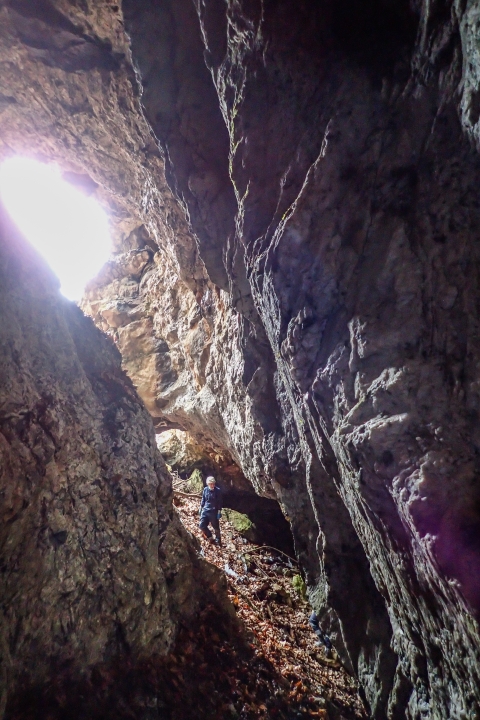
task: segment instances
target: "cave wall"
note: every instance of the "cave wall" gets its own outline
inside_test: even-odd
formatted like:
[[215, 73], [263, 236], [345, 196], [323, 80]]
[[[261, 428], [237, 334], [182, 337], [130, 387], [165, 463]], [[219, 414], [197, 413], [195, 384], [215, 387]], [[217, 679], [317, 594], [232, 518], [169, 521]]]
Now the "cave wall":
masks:
[[[166, 652], [173, 644], [179, 625], [188, 623], [206, 602], [219, 603], [226, 618], [221, 578], [198, 558], [197, 549], [178, 523], [171, 504], [171, 480], [156, 449], [153, 421], [174, 425], [188, 416], [169, 390], [178, 378], [169, 357], [188, 367], [179, 373], [176, 394], [185, 400], [197, 429], [204, 426], [211, 446], [208, 418], [218, 416], [213, 396], [199, 384], [209, 344], [209, 304], [220, 295], [207, 276], [183, 210], [166, 184], [162, 154], [144, 117], [121, 15], [114, 3], [0, 2], [0, 159], [19, 153], [60, 164], [66, 179], [108, 206], [114, 239], [114, 257], [96, 283], [112, 287], [98, 298], [94, 282], [85, 303], [100, 328], [111, 333], [107, 339], [78, 309], [58, 294], [58, 283], [2, 214], [1, 337], [2, 508], [5, 521], [1, 542], [2, 576], [1, 664], [2, 674], [1, 716], [32, 693], [29, 712], [40, 701], [44, 688], [78, 697], [83, 677], [88, 688], [91, 669], [100, 668], [96, 688], [102, 687], [102, 674]], [[213, 447], [229, 457], [224, 430]], [[120, 367], [121, 359], [114, 340], [144, 402]], [[160, 414], [165, 405], [172, 418]]]
[[3, 524], [0, 533], [0, 621], [1, 675], [0, 716], [33, 688], [48, 687], [62, 679], [66, 691], [94, 667], [137, 662], [153, 655], [165, 655], [175, 639], [179, 624], [188, 622], [213, 593], [209, 586], [219, 580], [204, 566], [172, 507], [171, 479], [157, 450], [152, 420], [121, 367], [121, 357], [114, 346], [75, 305], [59, 295], [58, 281], [0, 208], [0, 506]]
[[[183, 28], [193, 23], [191, 2], [162, 3], [161, 18], [168, 14], [168, 40], [149, 20], [159, 3], [125, 1], [124, 8], [133, 57], [145, 87], [145, 113], [171, 162], [175, 190], [193, 217], [209, 217], [217, 211], [208, 193], [196, 193], [195, 157], [213, 157], [211, 170], [220, 179], [227, 165], [236, 198], [235, 235], [232, 241], [229, 227], [217, 240], [217, 255], [212, 258], [211, 236], [195, 226], [208, 273], [215, 274], [223, 262], [233, 287], [231, 300], [262, 339], [265, 331], [271, 348], [260, 353], [248, 390], [253, 406], [265, 407], [265, 386], [274, 382], [267, 418], [256, 415], [262, 431], [253, 449], [289, 515], [315, 607], [334, 609], [347, 653], [361, 680], [371, 707], [378, 716], [474, 717], [478, 700], [479, 523], [477, 366], [478, 362], [478, 156], [474, 146], [478, 118], [476, 103], [475, 3], [416, 4], [360, 3], [197, 3], [198, 33], [195, 44], [189, 41], [190, 63], [201, 66], [201, 54], [211, 75], [229, 138], [229, 156], [218, 160], [224, 140], [218, 135], [214, 149], [204, 107], [195, 127], [183, 123], [182, 84], [176, 86], [177, 123], [165, 122], [162, 79], [181, 76], [191, 96], [193, 79], [182, 73], [187, 51]], [[162, 74], [152, 64], [150, 46], [143, 41], [150, 29], [161, 49]], [[227, 426], [236, 448], [244, 447], [242, 428]], [[201, 94], [206, 80], [204, 70], [196, 90]], [[362, 607], [352, 608], [352, 588]], [[179, 140], [178, 127], [188, 129]]]
[[[239, 459], [222, 416], [225, 393], [217, 393], [217, 388], [227, 374], [222, 366], [235, 368], [235, 373], [243, 373], [242, 337], [250, 333], [241, 316], [230, 311], [228, 294], [218, 288], [226, 283], [212, 271], [216, 285], [208, 277], [185, 211], [185, 203], [174, 196], [164, 177], [169, 165], [144, 116], [140, 100], [140, 90], [131, 61], [129, 43], [118, 4], [106, 0], [98, 2], [0, 2], [0, 158], [19, 153], [58, 163], [69, 180], [108, 206], [114, 239], [114, 256], [87, 290], [82, 306], [98, 325], [113, 337], [122, 354], [123, 363], [159, 430], [168, 427], [188, 428], [212, 450]], [[226, 403], [237, 409], [235, 419], [229, 410], [230, 421], [247, 425], [250, 436], [255, 433], [236, 382], [231, 382]], [[229, 355], [220, 351], [211, 354], [212, 344], [230, 349]], [[212, 354], [218, 367], [208, 366]]]
[[[477, 19], [475, 2], [288, 2], [126, 0], [121, 4], [58, 1], [35, 4], [0, 2], [2, 60], [1, 153], [23, 150], [57, 160], [79, 174], [88, 173], [117, 216], [117, 255], [86, 293], [84, 307], [116, 340], [127, 368], [158, 427], [183, 427], [213, 451], [228, 453], [258, 492], [278, 499], [289, 518], [314, 607], [325, 619], [345, 660], [359, 677], [374, 717], [474, 718], [479, 701], [478, 648], [480, 499], [478, 477], [478, 230], [478, 78]], [[64, 60], [74, 34], [74, 60]]]

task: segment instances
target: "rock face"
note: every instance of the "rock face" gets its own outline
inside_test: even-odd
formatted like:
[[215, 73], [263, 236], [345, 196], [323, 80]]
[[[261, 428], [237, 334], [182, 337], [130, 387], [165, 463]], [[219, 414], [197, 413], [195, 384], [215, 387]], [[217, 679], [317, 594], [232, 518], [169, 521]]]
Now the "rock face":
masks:
[[116, 340], [125, 364], [158, 427], [184, 428], [212, 452], [228, 453], [257, 492], [279, 500], [289, 519], [314, 607], [336, 635], [337, 646], [359, 678], [373, 716], [380, 718], [475, 718], [479, 704], [480, 492], [478, 480], [479, 420], [478, 238], [480, 219], [477, 190], [480, 165], [475, 145], [479, 135], [477, 12], [475, 2], [406, 2], [326, 0], [320, 3], [123, 0], [124, 4], [57, 2], [0, 2], [2, 61], [0, 127], [2, 153], [27, 149], [61, 161], [68, 170], [91, 176], [117, 217], [117, 255], [87, 291], [84, 307]]
[[198, 607], [204, 581], [196, 554], [172, 507], [170, 479], [156, 447], [152, 421], [120, 366], [119, 352], [79, 309], [59, 295], [56, 281], [40, 259], [12, 227], [2, 210], [0, 217], [0, 381], [1, 595], [0, 636], [2, 678], [0, 716], [16, 697], [33, 686], [41, 686], [67, 667], [72, 681], [100, 663], [165, 654], [173, 642], [180, 620], [187, 621]]
[[222, 490], [242, 492], [253, 494], [251, 485], [228, 454], [219, 455], [206, 446], [199, 443], [193, 436], [186, 432], [173, 429], [157, 435], [157, 446], [166, 463], [184, 479], [188, 478], [194, 470], [200, 470], [204, 481], [208, 475], [222, 478]]
[[[173, 189], [186, 203], [208, 274], [216, 278], [223, 263], [231, 284], [231, 297], [260, 338], [265, 331], [271, 347], [254, 360], [247, 392], [254, 406], [266, 406], [261, 393], [270, 392], [268, 419], [257, 415], [261, 440], [251, 448], [291, 518], [298, 549], [306, 567], [311, 598], [319, 611], [327, 606], [336, 613], [347, 653], [363, 684], [369, 704], [376, 715], [452, 717], [475, 714], [478, 701], [478, 629], [472, 617], [479, 612], [479, 492], [477, 478], [477, 367], [479, 354], [477, 319], [478, 156], [463, 131], [476, 128], [473, 43], [475, 8], [454, 3], [442, 12], [426, 4], [415, 9], [378, 2], [302, 4], [294, 3], [196, 3], [198, 27], [194, 43], [192, 3], [140, 4], [127, 1], [123, 4], [133, 55], [143, 81], [145, 111], [168, 159]], [[235, 195], [234, 223], [224, 223], [212, 242], [212, 228], [198, 228], [199, 218], [219, 216], [219, 197], [227, 208], [232, 200], [222, 181], [228, 170]], [[210, 131], [216, 106], [222, 114], [230, 142], [226, 157], [224, 133]], [[201, 114], [186, 114], [183, 95], [202, 97]], [[239, 457], [245, 441], [244, 428], [228, 427]], [[201, 63], [202, 54], [218, 94], [212, 105]], [[462, 55], [467, 77], [459, 118], [458, 100], [462, 77]], [[219, 193], [214, 198], [206, 191], [214, 176]], [[207, 159], [200, 183], [197, 158]]]
[[195, 470], [210, 463], [214, 464], [216, 459], [210, 457], [192, 436], [185, 432], [180, 430], [168, 430], [156, 436], [157, 446], [165, 461], [170, 467], [175, 468], [178, 472], [188, 476]]

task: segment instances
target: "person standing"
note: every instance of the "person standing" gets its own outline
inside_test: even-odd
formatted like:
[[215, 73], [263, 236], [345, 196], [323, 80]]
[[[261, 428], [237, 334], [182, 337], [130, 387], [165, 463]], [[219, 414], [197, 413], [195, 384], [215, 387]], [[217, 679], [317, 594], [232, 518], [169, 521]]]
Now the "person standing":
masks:
[[[204, 536], [209, 542], [214, 543], [221, 547], [220, 521], [222, 506], [221, 488], [216, 487], [216, 480], [212, 475], [206, 478], [206, 486], [203, 491], [202, 496], [200, 510], [200, 521], [199, 526]], [[215, 532], [215, 539], [213, 539], [212, 534], [208, 525], [212, 526]]]

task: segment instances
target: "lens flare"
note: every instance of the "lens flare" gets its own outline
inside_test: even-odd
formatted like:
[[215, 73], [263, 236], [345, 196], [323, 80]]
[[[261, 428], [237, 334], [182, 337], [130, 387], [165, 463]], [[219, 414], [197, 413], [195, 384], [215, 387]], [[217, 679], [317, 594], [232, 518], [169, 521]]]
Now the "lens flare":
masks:
[[78, 301], [82, 296], [86, 283], [96, 275], [111, 253], [111, 241], [107, 215], [94, 198], [88, 197], [64, 180], [57, 166], [43, 164], [30, 158], [14, 157], [5, 161], [0, 167], [0, 196], [8, 212], [23, 234], [45, 259], [60, 280], [61, 292], [71, 300]]

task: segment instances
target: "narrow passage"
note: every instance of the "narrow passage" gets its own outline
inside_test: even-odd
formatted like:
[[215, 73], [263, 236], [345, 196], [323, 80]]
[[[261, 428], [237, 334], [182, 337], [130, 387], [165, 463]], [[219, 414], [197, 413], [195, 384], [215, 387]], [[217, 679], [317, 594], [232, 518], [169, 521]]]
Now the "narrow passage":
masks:
[[[366, 717], [355, 682], [342, 667], [335, 652], [331, 658], [327, 657], [324, 649], [316, 646], [316, 637], [308, 625], [310, 606], [302, 596], [296, 562], [272, 548], [255, 546], [240, 535], [225, 517], [225, 510], [221, 522], [223, 548], [216, 547], [203, 538], [198, 527], [199, 499], [176, 494], [175, 504], [184, 525], [201, 543], [201, 552], [205, 558], [223, 571], [227, 579], [229, 597], [246, 629], [251, 648], [256, 658], [263, 663], [263, 672], [258, 677], [258, 667], [251, 666], [250, 677], [248, 668], [238, 668], [243, 674], [231, 696], [229, 707], [232, 717], [248, 720], [255, 718], [284, 718], [291, 720], [299, 718], [318, 717], [335, 720]], [[235, 673], [237, 669], [222, 665], [216, 672], [224, 674]], [[281, 681], [273, 697], [268, 697], [272, 689], [279, 677]]]

